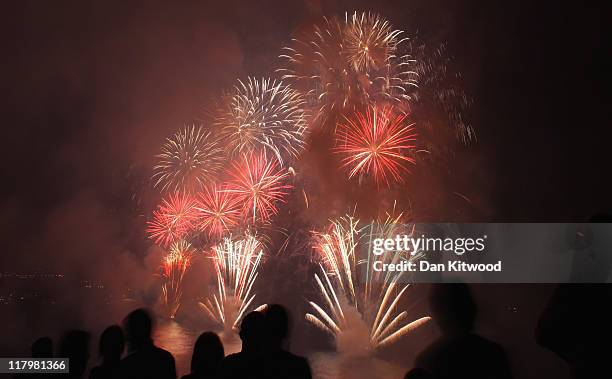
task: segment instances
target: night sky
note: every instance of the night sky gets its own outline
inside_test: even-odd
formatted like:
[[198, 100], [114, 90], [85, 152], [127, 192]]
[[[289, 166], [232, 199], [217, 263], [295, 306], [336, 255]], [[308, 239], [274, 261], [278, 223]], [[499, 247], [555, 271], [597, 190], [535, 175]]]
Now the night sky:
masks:
[[[272, 75], [281, 46], [287, 44], [295, 30], [325, 14], [339, 14], [348, 9], [373, 9], [390, 19], [396, 27], [418, 34], [432, 44], [445, 41], [465, 79], [465, 91], [476, 99], [470, 115], [477, 132], [478, 144], [457, 153], [477, 158], [457, 162], [449, 176], [470, 186], [467, 194], [484, 204], [474, 217], [478, 221], [582, 221], [594, 213], [610, 209], [609, 189], [606, 185], [607, 140], [604, 136], [609, 121], [600, 78], [604, 52], [602, 30], [605, 11], [553, 4], [436, 1], [380, 2], [373, 8], [370, 2], [275, 2], [206, 4], [196, 3], [180, 6], [147, 3], [19, 2], [4, 4], [2, 25], [3, 123], [1, 210], [3, 245], [3, 266], [22, 255], [44, 254], [41, 239], [62, 239], [56, 243], [71, 243], [58, 228], [72, 229], [74, 235], [85, 226], [103, 232], [123, 234], [134, 221], [129, 206], [134, 192], [141, 192], [151, 163], [163, 140], [183, 124], [200, 118], [208, 101], [232, 86], [236, 77]], [[83, 225], [83, 219], [92, 216], [102, 225]], [[58, 218], [66, 224], [57, 227]]]
[[[479, 140], [470, 147], [457, 147], [456, 159], [443, 170], [444, 180], [428, 180], [418, 170], [409, 192], [421, 209], [436, 209], [423, 221], [528, 222], [538, 221], [561, 222], [584, 221], [594, 213], [611, 210], [609, 178], [609, 109], [601, 77], [605, 67], [604, 18], [610, 10], [573, 3], [521, 1], [492, 2], [439, 0], [419, 1], [229, 1], [217, 2], [134, 2], [31, 1], [3, 2], [0, 13], [2, 131], [0, 205], [0, 271], [82, 271], [120, 278], [117, 287], [147, 277], [147, 257], [155, 253], [144, 235], [144, 222], [157, 198], [149, 180], [154, 157], [165, 139], [186, 123], [201, 119], [212, 99], [233, 85], [236, 78], [273, 76], [279, 52], [297, 31], [324, 15], [341, 15], [348, 10], [372, 10], [389, 19], [396, 28], [417, 34], [429, 44], [446, 43], [457, 70], [463, 74], [464, 88], [475, 100], [470, 116]], [[444, 185], [447, 192], [459, 192], [473, 200], [469, 210], [464, 213], [444, 209], [457, 203], [425, 196], [434, 184]], [[534, 304], [534, 313], [541, 302], [526, 299], [525, 304]], [[316, 174], [319, 180], [325, 180], [325, 172]]]

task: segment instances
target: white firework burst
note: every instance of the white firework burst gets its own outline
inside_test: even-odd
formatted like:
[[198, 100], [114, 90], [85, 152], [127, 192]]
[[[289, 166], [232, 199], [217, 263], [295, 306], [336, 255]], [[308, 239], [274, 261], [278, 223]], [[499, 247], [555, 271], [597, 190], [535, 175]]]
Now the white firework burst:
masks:
[[200, 127], [196, 128], [194, 124], [176, 133], [172, 138], [168, 138], [162, 148], [162, 152], [156, 156], [158, 160], [154, 167], [152, 178], [156, 187], [160, 187], [162, 191], [191, 192], [198, 191], [206, 184], [214, 179], [223, 166], [224, 160], [224, 155], [218, 140], [209, 131], [205, 131]]
[[282, 74], [282, 78], [294, 82], [296, 87], [305, 92], [310, 105], [315, 108], [315, 117], [320, 117], [324, 119], [335, 112], [342, 113], [346, 111], [373, 105], [386, 103], [397, 105], [411, 99], [411, 95], [416, 87], [418, 74], [414, 69], [415, 61], [408, 55], [399, 54], [399, 46], [408, 39], [399, 39], [403, 31], [393, 29], [388, 21], [375, 14], [355, 12], [351, 15], [347, 14], [343, 20], [335, 18], [326, 18], [309, 33], [299, 39], [294, 39], [292, 46], [284, 48], [281, 57], [285, 66], [277, 71]]
[[250, 307], [256, 296], [253, 292], [253, 287], [258, 275], [258, 267], [263, 255], [263, 249], [256, 237], [246, 234], [243, 238], [234, 240], [230, 237], [224, 239], [224, 241], [213, 248], [213, 255], [217, 286], [217, 292], [199, 304], [203, 311], [214, 321], [223, 326], [224, 331], [229, 332], [236, 330], [242, 318]]
[[[395, 218], [390, 217], [383, 223], [375, 223], [367, 233], [364, 228], [358, 228], [359, 221], [349, 216], [332, 222], [328, 233], [314, 233], [315, 249], [320, 257], [321, 274], [314, 274], [317, 286], [324, 301], [323, 305], [310, 301], [313, 313], [306, 313], [306, 319], [323, 330], [334, 336], [338, 350], [367, 354], [392, 343], [430, 320], [427, 316], [408, 322], [408, 311], [397, 311], [399, 303], [409, 286], [400, 282], [400, 276], [389, 272], [374, 271], [371, 259], [375, 255], [368, 251], [366, 260], [360, 261], [357, 256], [357, 250], [363, 234], [366, 238], [387, 238], [396, 234], [401, 215]], [[391, 253], [378, 257], [386, 263], [396, 264], [407, 258], [400, 252]]]
[[295, 157], [303, 150], [306, 127], [306, 116], [304, 110], [305, 101], [300, 93], [289, 86], [275, 80], [267, 79], [258, 80], [250, 77], [246, 82], [239, 81], [232, 94], [221, 108], [215, 121], [229, 153], [233, 156], [253, 152], [262, 152], [277, 159], [282, 166], [286, 159]]

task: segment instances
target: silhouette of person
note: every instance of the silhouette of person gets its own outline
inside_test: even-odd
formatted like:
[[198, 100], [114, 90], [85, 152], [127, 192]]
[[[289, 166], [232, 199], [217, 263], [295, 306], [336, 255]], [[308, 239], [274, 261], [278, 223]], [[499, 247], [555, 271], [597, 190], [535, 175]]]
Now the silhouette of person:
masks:
[[[575, 282], [559, 285], [552, 294], [539, 320], [536, 330], [536, 339], [539, 345], [552, 351], [569, 364], [572, 378], [602, 378], [602, 374], [609, 371], [609, 358], [612, 354], [612, 347], [609, 342], [612, 338], [612, 327], [610, 323], [612, 316], [612, 286], [606, 282], [611, 269], [610, 254], [610, 225], [590, 225], [593, 239], [588, 248], [575, 251], [572, 264], [571, 280]], [[590, 218], [590, 223], [612, 223], [612, 214], [599, 214]], [[588, 280], [592, 283], [582, 283]]]
[[90, 373], [90, 379], [110, 379], [118, 377], [120, 359], [124, 349], [125, 343], [122, 329], [117, 325], [113, 325], [106, 328], [100, 336], [99, 347], [99, 353], [102, 360], [101, 364], [98, 366], [93, 368]]
[[50, 337], [40, 337], [32, 344], [31, 349], [31, 358], [48, 358], [53, 357], [53, 350], [52, 341]]
[[153, 325], [151, 317], [145, 309], [137, 309], [129, 314], [124, 320], [123, 325], [128, 347], [128, 355], [120, 361], [119, 377], [125, 379], [176, 379], [176, 371], [174, 357], [167, 351], [155, 346], [151, 336]]
[[[52, 339], [49, 337], [39, 337], [31, 346], [31, 358], [49, 358], [53, 357], [53, 348]], [[12, 377], [25, 379], [28, 378], [43, 378], [50, 377], [54, 374], [17, 374]]]
[[511, 373], [504, 352], [499, 345], [473, 333], [472, 331], [477, 309], [467, 285], [459, 283], [455, 284], [433, 284], [430, 294], [430, 305], [433, 318], [441, 329], [442, 336], [418, 356], [416, 360], [415, 369], [407, 374], [407, 378], [427, 378], [438, 379], [457, 378], [486, 379], [511, 378]]
[[289, 317], [287, 312], [284, 307], [278, 304], [271, 304], [266, 307], [264, 311], [264, 324], [265, 328], [264, 333], [265, 345], [264, 372], [266, 377], [271, 378], [286, 378], [311, 379], [311, 373], [308, 361], [304, 358], [293, 354], [283, 349], [283, 342], [288, 338], [289, 324]]
[[229, 355], [223, 359], [221, 366], [219, 377], [225, 379], [243, 378], [248, 379], [259, 379], [265, 377], [262, 370], [262, 360], [265, 355], [264, 350], [263, 331], [265, 327], [264, 315], [256, 311], [252, 311], [245, 316], [241, 322], [239, 335], [242, 341], [242, 347], [240, 352]]
[[224, 347], [218, 335], [212, 332], [203, 332], [198, 338], [195, 343], [191, 363], [191, 373], [182, 377], [182, 379], [200, 379], [217, 378], [219, 373], [221, 363], [224, 357]]
[[407, 372], [403, 379], [433, 379], [433, 378], [428, 372], [421, 368], [416, 368]]
[[69, 374], [63, 374], [70, 378], [82, 378], [87, 366], [87, 364], [89, 357], [89, 349], [90, 335], [88, 332], [80, 330], [72, 330], [65, 333], [61, 340], [60, 346], [59, 357], [69, 359]]

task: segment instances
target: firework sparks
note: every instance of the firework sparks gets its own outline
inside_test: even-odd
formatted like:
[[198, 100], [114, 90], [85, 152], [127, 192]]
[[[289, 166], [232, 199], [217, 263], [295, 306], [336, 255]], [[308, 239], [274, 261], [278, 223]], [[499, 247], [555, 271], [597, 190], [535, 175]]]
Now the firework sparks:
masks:
[[334, 112], [344, 113], [345, 111], [379, 103], [398, 104], [411, 99], [411, 94], [416, 87], [418, 74], [412, 67], [416, 63], [410, 56], [397, 54], [399, 45], [407, 39], [399, 39], [401, 31], [392, 29], [389, 23], [378, 15], [367, 13], [354, 13], [351, 17], [347, 14], [344, 20], [324, 18], [320, 25], [316, 25], [310, 33], [300, 40], [294, 40], [293, 47], [284, 47], [284, 53], [279, 57], [285, 61], [285, 67], [277, 70], [282, 74], [282, 78], [296, 83], [296, 87], [306, 92], [309, 103], [314, 104], [316, 109], [315, 116], [324, 118]]
[[169, 317], [173, 319], [181, 304], [183, 279], [188, 267], [195, 252], [191, 245], [183, 240], [179, 240], [171, 245], [169, 253], [164, 259], [162, 265], [162, 276], [164, 280], [162, 287], [162, 295], [161, 299]]
[[284, 199], [288, 193], [288, 189], [293, 187], [288, 184], [284, 184], [284, 180], [289, 174], [280, 170], [276, 161], [266, 159], [265, 154], [243, 154], [238, 161], [233, 163], [233, 170], [229, 173], [233, 178], [228, 189], [226, 191], [236, 195], [237, 199], [243, 206], [243, 214], [254, 223], [258, 220], [264, 222], [270, 219], [270, 217], [278, 212], [276, 205], [277, 202], [284, 202]]
[[167, 246], [185, 236], [193, 229], [197, 216], [194, 200], [189, 195], [182, 193], [174, 193], [167, 198], [162, 200], [162, 202], [153, 213], [153, 218], [148, 224], [147, 232], [150, 238], [154, 240], [156, 244]]
[[240, 81], [228, 103], [219, 113], [216, 123], [220, 130], [230, 154], [234, 156], [250, 152], [261, 152], [276, 158], [282, 166], [284, 157], [295, 157], [303, 149], [306, 126], [306, 120], [303, 108], [305, 102], [301, 94], [281, 82], [277, 82], [270, 79], [257, 80], [249, 77], [246, 83]]
[[372, 174], [377, 184], [383, 182], [390, 186], [390, 177], [399, 182], [403, 182], [401, 172], [409, 172], [404, 163], [415, 163], [414, 159], [406, 155], [407, 150], [415, 148], [414, 142], [416, 138], [412, 124], [405, 123], [406, 115], [402, 114], [394, 115], [391, 107], [379, 108], [374, 107], [368, 109], [365, 115], [361, 112], [357, 113], [355, 118], [345, 118], [345, 122], [338, 124], [335, 152], [343, 155], [342, 166], [349, 170], [349, 178], [359, 175]]
[[[406, 322], [408, 315], [406, 311], [399, 312], [395, 311], [408, 286], [399, 284], [400, 275], [393, 275], [389, 272], [382, 273], [373, 270], [373, 265], [369, 260], [374, 254], [368, 254], [368, 260], [360, 263], [356, 256], [356, 250], [365, 229], [358, 226], [359, 221], [351, 217], [346, 217], [332, 223], [328, 233], [315, 233], [315, 248], [320, 256], [321, 275], [315, 274], [316, 283], [325, 302], [323, 306], [313, 302], [309, 302], [315, 313], [306, 313], [306, 319], [334, 336], [340, 350], [349, 348], [355, 352], [355, 346], [347, 346], [343, 341], [352, 330], [361, 328], [368, 331], [363, 335], [362, 348], [363, 352], [368, 353], [391, 343], [428, 321], [430, 317], [423, 317], [411, 322]], [[366, 235], [370, 237], [383, 235], [387, 236], [397, 234], [396, 223], [399, 218], [388, 218], [384, 224], [375, 224]], [[404, 259], [400, 252], [383, 256], [387, 263], [397, 263]], [[358, 280], [358, 264], [367, 264], [363, 280]]]
[[435, 49], [428, 49], [425, 45], [413, 47], [414, 53], [418, 57], [416, 69], [419, 75], [419, 87], [415, 94], [413, 105], [414, 113], [420, 117], [419, 124], [431, 125], [439, 122], [453, 129], [458, 140], [467, 145], [477, 140], [475, 131], [469, 120], [469, 113], [473, 100], [463, 89], [461, 73], [456, 70], [453, 57], [447, 52], [445, 44], [441, 44]]
[[204, 187], [203, 191], [198, 194], [198, 199], [195, 208], [198, 213], [198, 227], [201, 231], [206, 233], [210, 238], [219, 238], [231, 228], [238, 225], [242, 210], [242, 205], [235, 194], [227, 191], [225, 187], [219, 187], [215, 184]]
[[383, 19], [379, 15], [368, 13], [359, 13], [355, 12], [350, 18], [347, 13], [345, 20], [346, 25], [345, 38], [345, 50], [346, 58], [353, 67], [356, 72], [365, 72], [382, 68], [389, 64], [389, 60], [396, 54], [398, 44], [404, 41], [397, 38], [403, 32], [399, 30], [393, 30], [389, 22]]
[[256, 295], [253, 292], [253, 287], [258, 275], [258, 267], [263, 255], [263, 251], [259, 242], [255, 237], [247, 234], [244, 238], [236, 240], [225, 238], [223, 242], [213, 248], [214, 265], [217, 278], [217, 292], [203, 302], [199, 302], [200, 306], [211, 319], [222, 325], [225, 331], [235, 331], [243, 316], [251, 305]]
[[179, 191], [192, 192], [200, 189], [208, 182], [213, 180], [222, 167], [224, 159], [222, 150], [219, 143], [210, 133], [192, 125], [186, 127], [167, 140], [162, 148], [162, 152], [157, 156], [158, 162], [153, 168], [154, 173], [152, 177], [155, 187], [161, 187], [162, 191]]

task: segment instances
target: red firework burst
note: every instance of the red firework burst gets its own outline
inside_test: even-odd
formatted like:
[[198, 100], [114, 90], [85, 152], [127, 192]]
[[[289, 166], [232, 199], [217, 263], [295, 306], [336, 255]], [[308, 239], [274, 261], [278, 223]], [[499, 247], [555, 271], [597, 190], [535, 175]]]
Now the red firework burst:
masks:
[[345, 122], [339, 123], [337, 129], [336, 145], [334, 151], [342, 155], [342, 167], [349, 170], [349, 179], [356, 175], [372, 174], [377, 184], [383, 182], [390, 186], [390, 176], [397, 182], [403, 182], [402, 171], [409, 172], [406, 163], [414, 164], [416, 160], [406, 155], [407, 150], [415, 148], [414, 142], [417, 135], [414, 131], [413, 124], [406, 123], [406, 114], [394, 115], [391, 107], [378, 108], [372, 107], [364, 114], [358, 111], [355, 118], [345, 118]]
[[176, 193], [161, 201], [162, 202], [153, 213], [153, 218], [148, 224], [147, 233], [149, 233], [149, 238], [154, 239], [155, 243], [165, 247], [175, 241], [184, 237], [194, 226], [197, 216], [194, 200], [189, 195], [185, 194]]
[[196, 208], [198, 215], [198, 228], [202, 231], [208, 234], [209, 237], [215, 238], [221, 238], [228, 229], [238, 224], [242, 209], [241, 204], [235, 193], [228, 192], [226, 188], [219, 187], [215, 184], [206, 187], [199, 193]]
[[236, 195], [237, 200], [242, 204], [242, 212], [246, 219], [252, 218], [253, 224], [256, 220], [267, 221], [270, 217], [278, 212], [276, 205], [279, 201], [284, 202], [284, 197], [288, 194], [287, 190], [293, 187], [284, 183], [284, 179], [288, 176], [288, 172], [282, 172], [275, 161], [266, 159], [265, 155], [261, 154], [243, 154], [238, 161], [233, 163], [233, 168], [231, 172], [232, 180], [229, 187], [226, 191]]
[[183, 240], [180, 240], [172, 244], [169, 253], [164, 259], [162, 263], [162, 276], [164, 280], [162, 287], [162, 302], [165, 306], [169, 317], [173, 319], [181, 304], [182, 292], [182, 283], [185, 273], [190, 265], [192, 259], [195, 253], [195, 251], [189, 243]]

